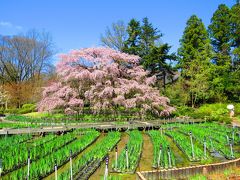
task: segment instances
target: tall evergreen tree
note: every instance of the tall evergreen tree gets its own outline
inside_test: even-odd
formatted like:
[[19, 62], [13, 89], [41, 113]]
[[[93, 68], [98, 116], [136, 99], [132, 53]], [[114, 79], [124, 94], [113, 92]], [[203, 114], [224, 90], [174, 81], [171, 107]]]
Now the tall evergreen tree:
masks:
[[140, 22], [134, 19], [133, 19], [129, 22], [127, 30], [128, 34], [128, 38], [126, 42], [125, 41], [125, 46], [123, 49], [123, 51], [131, 54], [139, 55], [142, 59], [142, 63], [144, 63], [150, 52], [151, 47], [153, 47], [157, 44], [156, 43], [162, 36], [158, 29], [153, 27], [152, 23], [149, 22], [148, 18], [143, 18], [141, 26]]
[[162, 36], [162, 35], [158, 29], [153, 27], [152, 23], [150, 23], [147, 17], [144, 17], [142, 23], [143, 21], [143, 25], [141, 26], [140, 43], [141, 51], [141, 55], [144, 56], [148, 55], [151, 47], [155, 46], [156, 41], [158, 41]]
[[203, 63], [207, 64], [210, 62], [209, 60], [211, 53], [210, 39], [209, 39], [207, 31], [201, 19], [199, 19], [196, 15], [192, 15], [187, 22], [187, 25], [185, 29], [182, 37], [180, 41], [180, 48], [178, 49], [179, 61], [178, 66], [181, 70], [181, 72], [182, 76], [187, 78], [187, 77], [191, 78], [192, 73], [189, 73], [190, 68], [191, 70], [191, 65], [197, 61], [201, 61]]
[[231, 9], [231, 23], [232, 31], [231, 35], [233, 52], [233, 61], [234, 69], [237, 70], [239, 68], [240, 64], [240, 6], [239, 1], [238, 3], [234, 5]]
[[128, 39], [125, 41], [123, 51], [130, 54], [139, 55], [140, 49], [140, 45], [139, 47], [140, 42], [140, 38], [141, 30], [140, 22], [132, 18], [128, 24], [127, 31], [128, 35]]
[[[162, 79], [163, 81], [163, 86], [165, 89], [166, 82], [166, 78], [167, 76], [171, 77], [173, 74], [173, 69], [171, 65], [171, 64], [168, 63], [173, 60], [175, 61], [176, 60], [176, 56], [175, 53], [169, 53], [171, 46], [170, 47], [167, 43], [157, 46], [151, 46], [148, 55], [145, 56], [145, 60], [143, 63], [144, 67], [150, 71], [152, 75], [153, 74], [156, 74], [158, 78]], [[168, 60], [169, 62], [167, 62]]]
[[183, 87], [189, 94], [189, 102], [193, 107], [197, 104], [206, 101], [209, 97], [207, 91], [210, 87], [209, 79], [210, 81], [211, 62], [210, 64], [211, 55], [211, 51], [210, 40], [206, 29], [201, 19], [199, 19], [196, 15], [192, 15], [187, 22], [187, 24], [182, 37], [180, 41], [180, 48], [178, 49], [179, 61], [178, 66], [181, 70], [181, 77], [183, 80]]
[[228, 99], [232, 101], [236, 101], [240, 102], [240, 83], [239, 79], [240, 75], [240, 7], [239, 0], [231, 9], [231, 26], [232, 30], [231, 35], [232, 57], [232, 64], [233, 66], [232, 70], [227, 77], [226, 84], [226, 94], [228, 95]]
[[152, 23], [149, 22], [148, 18], [143, 18], [141, 26], [140, 22], [133, 19], [129, 22], [127, 30], [128, 34], [128, 39], [125, 43], [125, 48], [124, 46], [123, 51], [128, 53], [131, 54], [139, 55], [141, 58], [141, 63], [145, 68], [146, 69], [150, 70], [150, 71], [152, 75], [157, 74], [161, 74], [161, 79], [163, 79], [163, 86], [165, 86], [165, 77], [166, 71], [171, 71], [171, 66], [167, 64], [167, 60], [175, 60], [176, 58], [175, 54], [169, 54], [170, 48], [172, 47], [167, 44], [161, 44], [157, 45], [157, 43], [162, 36], [162, 35], [158, 29], [153, 27]]
[[236, 77], [236, 74], [232, 72], [234, 68], [234, 61], [231, 54], [231, 46], [236, 46], [236, 42], [232, 39], [238, 39], [238, 35], [233, 37], [234, 26], [232, 22], [233, 17], [230, 9], [224, 4], [220, 4], [217, 9], [214, 13], [211, 19], [211, 23], [209, 26], [209, 33], [214, 51], [215, 55], [214, 56], [214, 70], [212, 74], [213, 78], [212, 83], [214, 91], [219, 95], [218, 101], [222, 101], [222, 99], [232, 99], [232, 96], [230, 92], [234, 86], [234, 81], [233, 77]]
[[231, 58], [230, 54], [231, 46], [230, 42], [231, 38], [231, 23], [230, 19], [231, 15], [230, 9], [225, 5], [224, 4], [220, 4], [211, 19], [211, 23], [209, 26], [209, 32], [214, 52], [216, 53], [214, 58], [215, 62], [218, 66], [227, 66], [225, 67], [226, 71], [228, 69], [230, 64], [231, 64]]

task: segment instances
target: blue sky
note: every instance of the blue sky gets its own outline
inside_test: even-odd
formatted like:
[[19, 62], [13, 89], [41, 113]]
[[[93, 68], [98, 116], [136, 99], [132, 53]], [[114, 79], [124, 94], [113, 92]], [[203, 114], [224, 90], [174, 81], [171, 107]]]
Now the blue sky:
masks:
[[100, 45], [100, 34], [104, 32], [107, 26], [118, 20], [123, 20], [126, 24], [132, 17], [140, 20], [144, 17], [148, 17], [150, 21], [156, 27], [164, 34], [162, 41], [172, 45], [172, 51], [176, 51], [179, 45], [179, 39], [181, 38], [187, 19], [193, 14], [195, 14], [202, 19], [206, 26], [210, 23], [211, 16], [217, 8], [219, 4], [223, 3], [231, 7], [235, 2], [235, 0], [170, 0], [172, 1], [164, 0], [94, 0], [0, 0], [0, 35], [11, 35], [21, 33], [33, 28], [40, 30], [45, 30], [51, 33], [54, 42], [58, 53], [67, 52], [72, 49], [76, 49], [84, 47], [95, 47]]

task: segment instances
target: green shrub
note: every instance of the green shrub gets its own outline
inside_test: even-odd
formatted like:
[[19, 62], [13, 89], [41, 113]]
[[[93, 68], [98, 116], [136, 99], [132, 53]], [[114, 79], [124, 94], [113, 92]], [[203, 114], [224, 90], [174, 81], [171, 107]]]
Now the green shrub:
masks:
[[[176, 112], [174, 112], [173, 116], [187, 116], [191, 117], [195, 119], [205, 119], [208, 121], [216, 121], [224, 123], [231, 123], [231, 119], [229, 116], [229, 112], [227, 108], [227, 105], [229, 104], [223, 103], [216, 103], [214, 104], [205, 104], [202, 106], [196, 109], [190, 107], [184, 106], [178, 107]], [[234, 104], [235, 108], [235, 117], [240, 117], [240, 104]]]
[[203, 113], [207, 116], [209, 116], [213, 114], [220, 115], [226, 115], [228, 114], [227, 105], [228, 104], [217, 103], [215, 104], [206, 104], [198, 108], [197, 111], [199, 113]]
[[34, 104], [25, 104], [21, 107], [23, 108], [14, 108], [6, 109], [5, 108], [4, 113], [13, 114], [24, 114], [34, 112], [36, 111], [36, 105]]
[[197, 112], [191, 112], [193, 113], [189, 114], [189, 116], [195, 119], [205, 119], [207, 117], [205, 113]]
[[35, 108], [37, 106], [34, 104], [24, 104], [22, 107], [22, 109], [28, 109]]
[[9, 108], [11, 109], [6, 109], [5, 108], [4, 113], [13, 114], [18, 114], [18, 109], [16, 108]]
[[34, 104], [25, 104], [22, 106], [23, 107], [19, 109], [18, 112], [20, 114], [24, 114], [36, 111], [36, 105]]
[[[227, 108], [227, 104], [220, 103], [217, 103], [213, 104], [206, 104], [198, 108], [193, 115], [193, 117], [196, 117], [201, 118], [199, 117], [205, 118], [209, 121], [217, 121], [219, 122], [228, 124], [231, 123], [231, 118], [229, 116], [229, 112]], [[236, 104], [235, 106], [235, 110], [239, 111], [238, 106], [239, 108], [239, 104]]]
[[173, 116], [188, 116], [192, 114], [193, 112], [194, 114], [195, 109], [187, 106], [179, 106], [181, 107], [177, 107], [177, 110], [173, 112]]
[[50, 118], [61, 119], [59, 118], [64, 118], [68, 117], [64, 114], [57, 113], [53, 114], [46, 114], [46, 116], [44, 117]]
[[208, 121], [217, 121], [223, 123], [230, 124], [232, 120], [231, 119], [230, 117], [225, 116], [221, 116], [217, 115], [219, 116], [207, 116], [206, 119]]

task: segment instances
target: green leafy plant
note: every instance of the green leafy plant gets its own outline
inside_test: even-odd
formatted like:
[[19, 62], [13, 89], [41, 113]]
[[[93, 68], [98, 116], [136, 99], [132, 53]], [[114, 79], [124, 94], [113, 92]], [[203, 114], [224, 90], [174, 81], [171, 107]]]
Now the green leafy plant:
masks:
[[[175, 166], [175, 158], [173, 153], [171, 149], [170, 150], [170, 145], [165, 136], [165, 135], [162, 134], [161, 136], [160, 131], [152, 130], [148, 132], [148, 133], [151, 138], [152, 143], [153, 143], [154, 150], [153, 167], [171, 168]], [[168, 152], [170, 156], [169, 158], [168, 156]], [[161, 151], [161, 155], [160, 152], [160, 150]], [[170, 162], [169, 160], [170, 157]], [[161, 147], [161, 150], [160, 149]]]
[[[140, 157], [142, 149], [143, 140], [141, 132], [137, 130], [133, 130], [128, 132], [129, 136], [129, 140], [125, 148], [126, 149], [123, 149], [118, 158], [117, 165], [117, 167], [115, 167], [115, 163], [114, 161], [113, 166], [112, 168], [120, 172], [135, 172], [135, 170], [137, 167]], [[126, 157], [126, 151], [128, 151], [128, 157]], [[128, 162], [128, 168], [127, 165], [127, 160]]]

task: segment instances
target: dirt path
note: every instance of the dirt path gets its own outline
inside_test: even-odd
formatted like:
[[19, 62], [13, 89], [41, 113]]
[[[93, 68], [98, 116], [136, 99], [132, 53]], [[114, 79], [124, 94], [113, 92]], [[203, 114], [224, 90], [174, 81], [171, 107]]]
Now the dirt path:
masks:
[[[143, 138], [143, 142], [144, 140], [141, 158], [138, 166], [136, 171], [148, 170], [152, 170], [153, 152], [153, 146], [150, 138], [146, 133], [142, 132]], [[112, 176], [116, 176], [121, 178], [119, 179], [128, 180], [135, 180], [136, 178], [136, 174], [126, 174], [112, 173], [112, 164], [115, 158], [115, 149], [109, 153], [110, 160], [109, 161], [109, 171], [110, 171], [109, 175]], [[105, 162], [103, 162], [96, 172], [90, 177], [90, 180], [94, 180], [103, 178], [104, 173], [105, 169]], [[121, 152], [124, 148], [127, 143], [129, 138], [127, 134], [128, 133], [123, 133], [121, 140], [118, 144], [118, 152]]]
[[137, 171], [143, 171], [152, 170], [153, 156], [153, 145], [151, 141], [150, 136], [147, 135], [147, 132], [142, 132], [143, 136], [144, 143], [143, 144], [142, 154], [139, 165], [137, 169]]
[[[105, 162], [104, 160], [101, 164], [101, 165], [90, 178], [90, 180], [94, 180], [103, 178], [105, 169]], [[124, 132], [121, 137], [121, 139], [118, 144], [118, 152], [120, 153], [124, 148], [128, 141], [129, 137], [127, 133], [125, 132]], [[119, 174], [113, 173], [111, 173], [112, 169], [112, 164], [115, 158], [115, 148], [110, 152], [109, 153], [109, 173], [110, 177], [111, 175], [115, 176], [113, 175], [117, 175]], [[121, 176], [124, 180], [129, 178], [127, 176], [121, 175]]]

